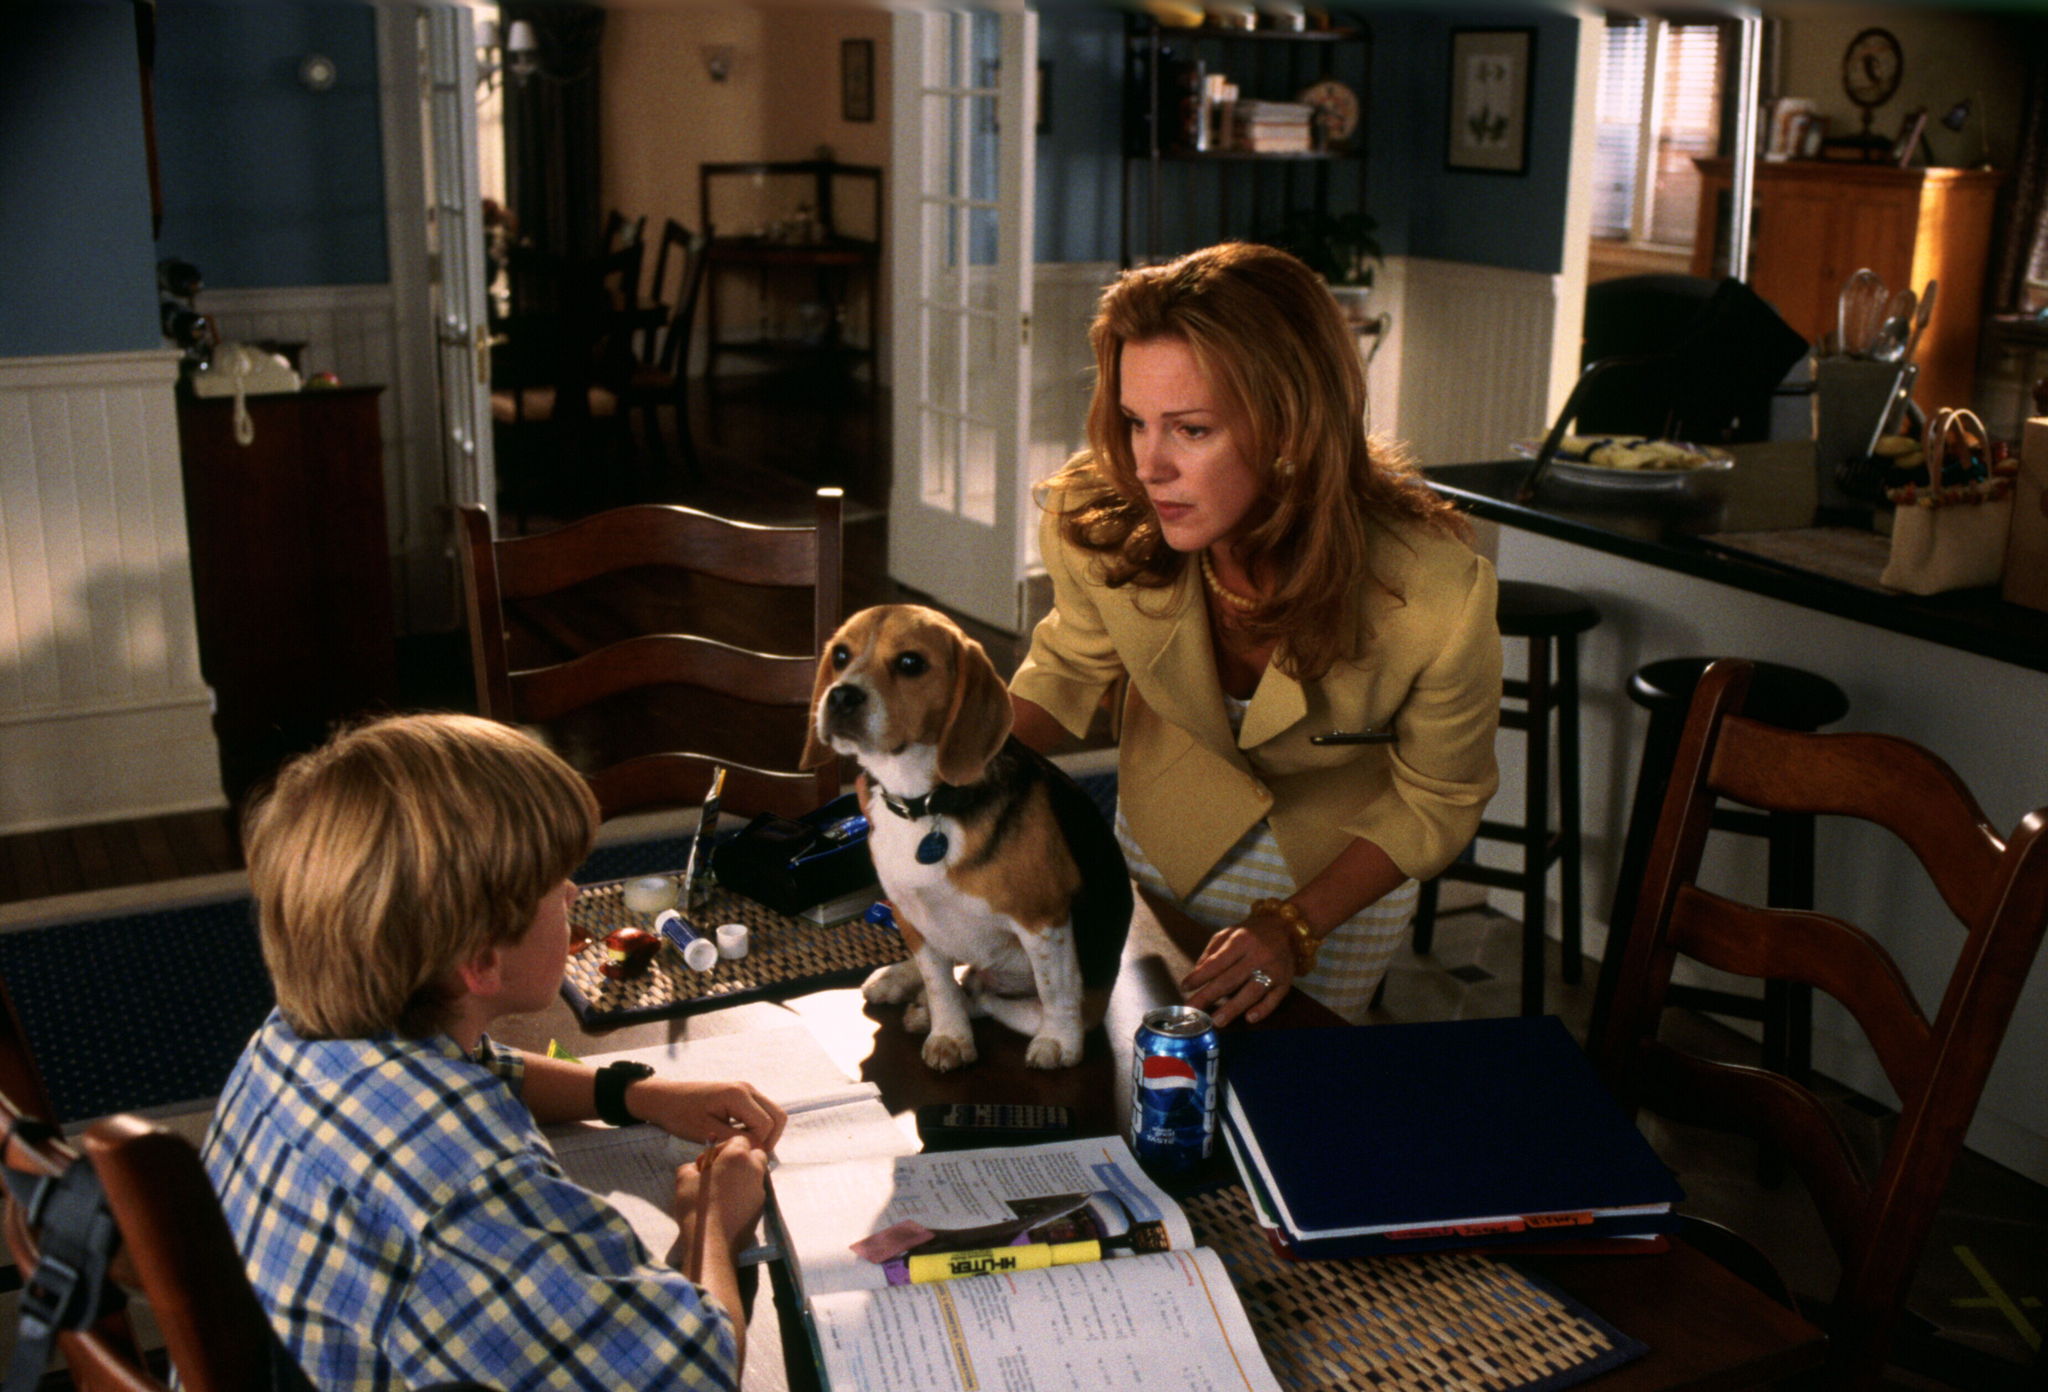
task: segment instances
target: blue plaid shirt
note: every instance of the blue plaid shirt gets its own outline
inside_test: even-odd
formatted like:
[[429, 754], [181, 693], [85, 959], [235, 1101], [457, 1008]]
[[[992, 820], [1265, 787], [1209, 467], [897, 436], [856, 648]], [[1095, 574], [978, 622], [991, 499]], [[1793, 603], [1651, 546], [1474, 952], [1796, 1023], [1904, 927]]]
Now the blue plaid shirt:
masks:
[[227, 1085], [205, 1143], [205, 1161], [253, 1284], [286, 1346], [320, 1389], [393, 1389], [469, 1378], [498, 1389], [728, 1389], [736, 1386], [736, 1343], [728, 1315], [677, 1271], [655, 1263], [626, 1223], [605, 1201], [568, 1180], [519, 1096], [524, 1059], [483, 1041], [472, 1058], [451, 1038], [307, 1041], [274, 1012], [250, 1042]]

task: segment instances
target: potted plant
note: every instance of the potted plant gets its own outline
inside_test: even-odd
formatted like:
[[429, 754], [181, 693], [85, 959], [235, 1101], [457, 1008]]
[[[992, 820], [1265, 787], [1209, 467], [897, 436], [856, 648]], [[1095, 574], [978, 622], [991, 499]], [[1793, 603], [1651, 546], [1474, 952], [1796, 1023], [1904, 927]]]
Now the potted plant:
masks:
[[1357, 324], [1367, 320], [1366, 304], [1373, 282], [1374, 270], [1383, 253], [1375, 234], [1377, 223], [1370, 215], [1360, 210], [1336, 214], [1310, 209], [1296, 209], [1288, 214], [1272, 243], [1295, 255], [1325, 279], [1348, 319]]

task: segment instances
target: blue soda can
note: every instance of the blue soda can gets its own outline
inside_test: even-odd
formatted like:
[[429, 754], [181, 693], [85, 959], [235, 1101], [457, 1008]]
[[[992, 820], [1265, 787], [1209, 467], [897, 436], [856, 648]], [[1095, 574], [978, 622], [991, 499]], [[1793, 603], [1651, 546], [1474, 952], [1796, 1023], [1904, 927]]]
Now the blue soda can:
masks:
[[1147, 1012], [1136, 1034], [1133, 1058], [1131, 1147], [1138, 1160], [1175, 1172], [1190, 1169], [1212, 1153], [1219, 1103], [1220, 1041], [1209, 1014], [1190, 1006], [1169, 1006]]

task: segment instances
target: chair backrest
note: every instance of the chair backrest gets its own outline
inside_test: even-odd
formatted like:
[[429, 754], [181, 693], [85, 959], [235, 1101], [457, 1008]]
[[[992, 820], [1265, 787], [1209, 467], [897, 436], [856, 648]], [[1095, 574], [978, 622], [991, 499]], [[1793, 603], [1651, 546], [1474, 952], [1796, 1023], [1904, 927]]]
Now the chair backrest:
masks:
[[[694, 235], [673, 218], [666, 220], [656, 254], [651, 285], [654, 303], [669, 305], [671, 311], [658, 332], [650, 332], [644, 342], [642, 362], [675, 377], [687, 370], [688, 345], [707, 266], [705, 252], [711, 237], [710, 228]], [[673, 258], [675, 273], [671, 294], [670, 266]]]
[[[86, 1130], [80, 1151], [46, 1131], [11, 1127], [3, 1162], [15, 1175], [57, 1178], [79, 1163], [91, 1164], [120, 1239], [108, 1272], [116, 1284], [145, 1298], [185, 1392], [292, 1392], [309, 1386], [283, 1353], [251, 1286], [199, 1156], [186, 1139], [130, 1115], [103, 1119]], [[61, 1331], [55, 1341], [80, 1392], [166, 1392], [139, 1350], [125, 1311], [118, 1311], [81, 1330]], [[36, 1284], [43, 1259], [38, 1230], [10, 1188], [5, 1201], [6, 1240], [26, 1286]], [[20, 1114], [9, 1101], [0, 1104], [0, 1114], [11, 1124]]]
[[[494, 541], [489, 515], [475, 504], [460, 508], [461, 552], [479, 710], [495, 719], [545, 725], [596, 712], [596, 723], [619, 725], [617, 697], [661, 697], [685, 687], [714, 696], [711, 719], [700, 705], [683, 719], [664, 721], [659, 706], [631, 706], [653, 736], [651, 750], [591, 737], [594, 754], [570, 734], [555, 741], [588, 777], [606, 817], [641, 807], [688, 805], [702, 800], [716, 766], [728, 768], [723, 804], [734, 811], [801, 815], [839, 793], [837, 763], [809, 772], [798, 767], [815, 663], [841, 618], [841, 490], [820, 489], [814, 526], [771, 526], [735, 521], [681, 506], [643, 504], [600, 513], [540, 536]], [[779, 590], [812, 590], [809, 630], [792, 642], [755, 638], [791, 609]], [[725, 628], [719, 636], [674, 631], [692, 590], [716, 608]]]
[[[1954, 772], [1932, 753], [1903, 739], [1871, 734], [1801, 734], [1742, 717], [1751, 672], [1749, 663], [1725, 660], [1712, 665], [1696, 689], [1661, 815], [1607, 1028], [1591, 1047], [1618, 1095], [1677, 1120], [1736, 1126], [1775, 1144], [1801, 1173], [1843, 1267], [1830, 1316], [1831, 1356], [1843, 1385], [1866, 1386], [1876, 1377], [1945, 1185], [2048, 921], [2048, 807], [2030, 814], [2002, 841]], [[1964, 930], [1958, 958], [1932, 1020], [1926, 1017], [1892, 956], [1867, 932], [1826, 914], [1743, 905], [1700, 888], [1695, 880], [1717, 796], [1769, 811], [1854, 817], [1888, 829], [1910, 849]], [[1900, 1101], [1900, 1115], [1874, 1172], [1867, 1174], [1835, 1120], [1811, 1091], [1780, 1074], [1699, 1059], [1657, 1041], [1658, 1024], [1675, 957], [1680, 953], [1724, 972], [1807, 983], [1837, 998], [1865, 1034]]]

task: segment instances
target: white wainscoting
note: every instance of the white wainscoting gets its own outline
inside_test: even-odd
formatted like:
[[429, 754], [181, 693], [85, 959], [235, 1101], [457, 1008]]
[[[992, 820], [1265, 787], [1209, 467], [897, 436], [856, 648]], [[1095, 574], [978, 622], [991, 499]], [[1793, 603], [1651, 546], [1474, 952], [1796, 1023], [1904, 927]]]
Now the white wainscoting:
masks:
[[[1560, 307], [1559, 276], [1407, 257], [1389, 286], [1385, 308], [1394, 315], [1396, 338], [1380, 351], [1399, 405], [1392, 425], [1426, 465], [1502, 458], [1510, 441], [1542, 434], [1550, 423]], [[1376, 361], [1373, 384], [1379, 387], [1384, 374]]]
[[224, 806], [211, 721], [212, 698], [199, 669], [174, 398], [177, 354], [150, 352], [0, 360], [0, 833]]
[[380, 415], [389, 546], [393, 558], [394, 599], [402, 632], [439, 631], [455, 625], [446, 483], [439, 455], [436, 403], [408, 401], [404, 388], [397, 306], [391, 285], [207, 289], [198, 298], [198, 307], [214, 319], [224, 341], [274, 340], [305, 343], [301, 365], [305, 373], [334, 372], [345, 384], [381, 384]]

